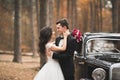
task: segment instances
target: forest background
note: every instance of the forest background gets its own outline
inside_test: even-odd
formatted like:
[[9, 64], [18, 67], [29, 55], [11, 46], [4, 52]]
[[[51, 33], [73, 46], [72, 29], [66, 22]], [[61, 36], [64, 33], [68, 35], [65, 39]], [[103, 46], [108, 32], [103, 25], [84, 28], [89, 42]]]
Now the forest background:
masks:
[[[39, 52], [38, 45], [39, 33], [40, 29], [46, 25], [47, 25], [51, 26], [56, 33], [57, 37], [57, 32], [56, 32], [55, 25], [56, 21], [60, 19], [65, 18], [68, 20], [70, 29], [71, 31], [75, 28], [80, 29], [81, 33], [83, 34], [87, 32], [107, 32], [120, 33], [120, 0], [0, 0], [0, 80], [32, 80], [34, 76], [38, 71], [38, 67], [42, 66], [40, 65], [41, 64], [44, 64], [45, 60], [46, 59], [42, 56], [35, 57], [37, 56]], [[7, 55], [4, 53], [11, 54], [13, 55]], [[17, 62], [18, 64], [13, 63], [11, 62]], [[41, 62], [40, 63], [39, 65], [39, 60]], [[23, 56], [23, 55], [27, 55], [27, 56]], [[18, 63], [23, 63], [21, 64]]]
[[39, 33], [40, 29], [46, 25], [50, 25], [56, 33], [55, 25], [55, 22], [60, 19], [64, 18], [68, 19], [71, 32], [73, 29], [74, 28], [78, 28], [83, 34], [86, 32], [112, 32], [119, 33], [120, 31], [120, 14], [119, 16], [120, 11], [119, 6], [120, 8], [120, 1], [118, 0], [0, 0], [0, 52], [7, 52], [14, 53], [14, 57], [13, 61], [18, 62], [22, 62], [21, 55], [22, 53], [27, 52], [32, 52], [34, 57], [38, 52], [38, 43]]

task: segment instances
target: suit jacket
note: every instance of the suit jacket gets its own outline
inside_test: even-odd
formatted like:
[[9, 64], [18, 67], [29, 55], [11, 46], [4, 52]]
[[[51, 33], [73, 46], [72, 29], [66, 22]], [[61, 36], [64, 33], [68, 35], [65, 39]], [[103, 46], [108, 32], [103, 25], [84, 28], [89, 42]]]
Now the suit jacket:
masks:
[[[63, 72], [63, 74], [65, 78], [65, 80], [66, 80], [70, 79], [67, 77], [74, 76], [74, 64], [73, 57], [75, 49], [75, 44], [76, 44], [75, 40], [73, 36], [69, 35], [67, 39], [67, 47], [65, 51], [54, 53], [53, 54], [52, 58], [54, 59], [58, 59], [59, 62], [62, 70]], [[60, 37], [59, 37], [57, 38], [56, 39], [55, 45], [56, 43], [57, 47], [60, 41]]]

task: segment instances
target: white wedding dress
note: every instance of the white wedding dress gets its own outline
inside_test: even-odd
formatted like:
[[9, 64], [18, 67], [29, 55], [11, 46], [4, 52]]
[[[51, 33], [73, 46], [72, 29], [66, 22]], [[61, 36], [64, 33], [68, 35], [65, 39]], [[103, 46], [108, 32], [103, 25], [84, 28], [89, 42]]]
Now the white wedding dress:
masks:
[[[53, 59], [52, 58], [47, 56], [47, 60], [48, 59], [46, 63], [37, 74], [34, 78], [34, 80], [64, 80], [63, 74], [60, 66], [57, 60]], [[47, 43], [46, 48], [47, 49], [49, 49], [51, 47], [52, 43]]]

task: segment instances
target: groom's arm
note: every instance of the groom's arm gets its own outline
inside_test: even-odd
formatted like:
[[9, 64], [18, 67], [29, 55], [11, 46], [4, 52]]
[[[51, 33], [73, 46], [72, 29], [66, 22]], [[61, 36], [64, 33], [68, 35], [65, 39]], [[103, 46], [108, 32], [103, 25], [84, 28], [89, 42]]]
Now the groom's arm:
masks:
[[75, 48], [75, 44], [76, 44], [74, 39], [70, 40], [67, 47], [69, 48], [67, 50], [60, 53], [53, 53], [52, 58], [55, 59], [59, 59], [57, 60], [63, 59], [67, 59], [72, 56], [73, 56], [73, 55]]

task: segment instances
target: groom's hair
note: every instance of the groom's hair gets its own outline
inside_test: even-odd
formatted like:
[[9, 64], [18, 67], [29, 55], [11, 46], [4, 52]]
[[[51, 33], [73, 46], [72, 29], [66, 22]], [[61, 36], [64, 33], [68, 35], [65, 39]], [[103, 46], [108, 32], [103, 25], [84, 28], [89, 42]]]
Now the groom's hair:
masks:
[[62, 19], [58, 21], [57, 20], [56, 24], [60, 24], [63, 28], [65, 25], [68, 30], [69, 28], [69, 26], [67, 25], [69, 25], [67, 20], [66, 19]]

